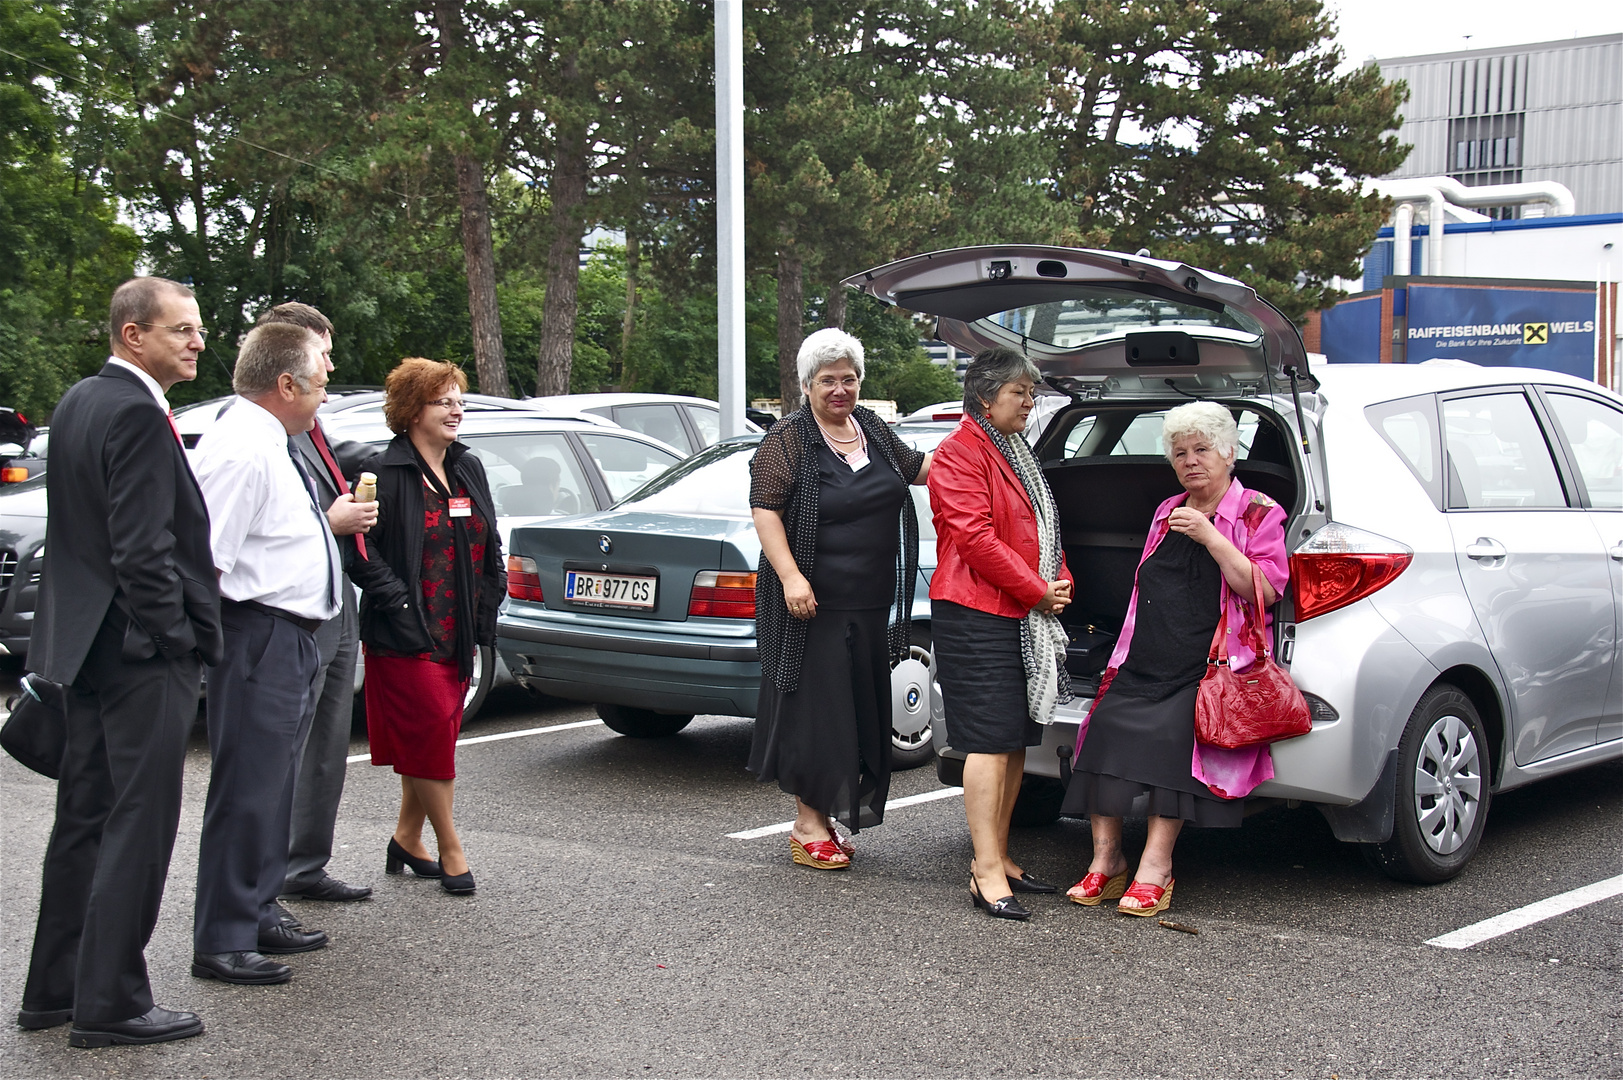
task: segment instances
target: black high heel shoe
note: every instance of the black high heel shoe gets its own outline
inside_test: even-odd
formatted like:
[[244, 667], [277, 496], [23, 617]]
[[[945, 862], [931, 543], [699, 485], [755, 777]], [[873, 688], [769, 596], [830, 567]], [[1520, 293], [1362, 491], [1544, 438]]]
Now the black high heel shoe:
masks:
[[386, 874], [397, 875], [402, 874], [402, 866], [409, 866], [416, 876], [427, 878], [445, 878], [439, 861], [415, 857], [398, 844], [392, 836], [386, 848]]
[[1012, 894], [994, 902], [989, 902], [982, 897], [972, 878], [970, 888], [970, 895], [973, 905], [994, 918], [1022, 921], [1029, 920], [1031, 913], [1018, 902]]
[[472, 895], [475, 891], [475, 885], [473, 876], [470, 870], [458, 875], [441, 875], [440, 884], [443, 890], [452, 895]]

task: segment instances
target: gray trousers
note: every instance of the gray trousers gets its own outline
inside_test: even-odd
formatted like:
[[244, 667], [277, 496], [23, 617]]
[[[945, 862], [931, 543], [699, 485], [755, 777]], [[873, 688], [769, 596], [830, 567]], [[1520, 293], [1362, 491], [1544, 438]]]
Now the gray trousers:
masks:
[[296, 765], [316, 706], [312, 683], [320, 662], [314, 634], [278, 617], [226, 603], [221, 608], [226, 652], [221, 664], [208, 670], [207, 715], [212, 764], [200, 841], [194, 924], [194, 949], [201, 954], [256, 950], [259, 931], [277, 925], [275, 899], [285, 879]]
[[301, 752], [293, 801], [288, 864], [283, 892], [294, 895], [324, 879], [333, 848], [336, 819], [346, 778], [354, 696], [353, 683], [358, 651], [358, 620], [354, 595], [347, 578], [342, 579], [343, 609], [339, 615], [323, 624], [316, 634], [321, 663], [313, 684], [318, 700], [310, 731]]

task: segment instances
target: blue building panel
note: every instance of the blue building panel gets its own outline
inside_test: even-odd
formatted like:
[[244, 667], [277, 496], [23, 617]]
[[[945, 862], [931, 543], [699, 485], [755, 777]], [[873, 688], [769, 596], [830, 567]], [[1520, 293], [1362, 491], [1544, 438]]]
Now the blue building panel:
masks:
[[1345, 301], [1323, 311], [1320, 317], [1320, 347], [1331, 363], [1377, 363], [1380, 359], [1381, 317], [1381, 295], [1374, 295]]

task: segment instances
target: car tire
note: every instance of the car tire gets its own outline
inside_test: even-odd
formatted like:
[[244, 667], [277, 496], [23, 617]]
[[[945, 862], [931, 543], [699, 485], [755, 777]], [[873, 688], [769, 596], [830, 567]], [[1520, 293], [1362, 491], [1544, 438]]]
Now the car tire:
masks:
[[1484, 830], [1491, 799], [1491, 752], [1481, 720], [1471, 700], [1453, 685], [1441, 684], [1427, 691], [1413, 710], [1400, 742], [1392, 837], [1384, 843], [1363, 845], [1363, 854], [1370, 865], [1397, 880], [1430, 885], [1446, 881], [1458, 875], [1474, 856]]
[[931, 714], [931, 684], [934, 678], [934, 661], [929, 649], [929, 635], [916, 635], [907, 658], [893, 665], [891, 676], [892, 703], [891, 766], [893, 771], [913, 769], [935, 760], [934, 732]]
[[1012, 826], [1026, 828], [1050, 825], [1059, 818], [1066, 788], [1059, 780], [1049, 777], [1027, 774], [1022, 779], [1021, 788], [1012, 811], [1010, 822]]
[[610, 729], [622, 735], [637, 738], [660, 738], [674, 735], [688, 725], [693, 718], [693, 714], [666, 714], [634, 707], [601, 703], [594, 705], [598, 715]]
[[489, 646], [478, 646], [475, 651], [474, 668], [464, 700], [462, 723], [465, 724], [477, 714], [488, 697], [491, 686], [495, 680], [496, 662], [494, 647]]

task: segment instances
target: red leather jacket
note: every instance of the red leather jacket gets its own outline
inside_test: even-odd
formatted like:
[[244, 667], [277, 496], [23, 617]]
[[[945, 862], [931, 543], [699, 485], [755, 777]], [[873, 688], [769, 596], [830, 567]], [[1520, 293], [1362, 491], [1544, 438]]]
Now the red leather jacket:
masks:
[[[1038, 572], [1039, 550], [1035, 516], [1031, 502], [1017, 476], [992, 441], [974, 420], [966, 417], [955, 432], [936, 448], [927, 482], [937, 537], [937, 567], [931, 579], [930, 597], [1006, 617], [1024, 617], [1046, 593], [1047, 583]], [[1060, 578], [1071, 581], [1071, 573], [1061, 557]]]

